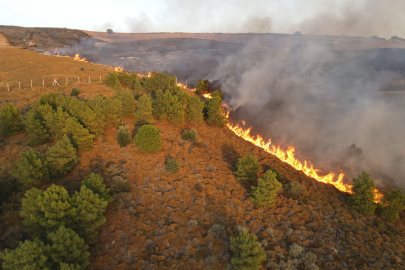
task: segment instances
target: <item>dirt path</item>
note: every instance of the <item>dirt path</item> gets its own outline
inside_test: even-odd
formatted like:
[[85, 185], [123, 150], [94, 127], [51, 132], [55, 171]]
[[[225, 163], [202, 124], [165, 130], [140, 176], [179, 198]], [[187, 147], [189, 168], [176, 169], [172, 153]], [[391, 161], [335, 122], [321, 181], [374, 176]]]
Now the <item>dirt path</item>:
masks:
[[8, 47], [9, 45], [9, 43], [8, 43], [6, 38], [2, 35], [0, 33], [0, 48]]

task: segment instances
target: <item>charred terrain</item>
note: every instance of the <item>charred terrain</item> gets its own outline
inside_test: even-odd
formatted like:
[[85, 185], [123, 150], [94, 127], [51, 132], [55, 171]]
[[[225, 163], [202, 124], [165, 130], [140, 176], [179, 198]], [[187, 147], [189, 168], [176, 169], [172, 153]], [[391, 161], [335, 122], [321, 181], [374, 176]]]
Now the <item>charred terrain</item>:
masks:
[[[301, 269], [309, 269], [302, 256], [298, 260], [289, 247], [295, 243], [316, 255], [315, 265], [321, 269], [405, 269], [405, 216], [403, 212], [394, 224], [384, 220], [378, 215], [364, 216], [346, 205], [349, 194], [341, 192], [331, 185], [321, 183], [239, 137], [227, 128], [212, 127], [204, 123], [196, 128], [199, 138], [194, 144], [181, 138], [182, 133], [189, 125], [176, 128], [163, 121], [157, 121], [153, 124], [161, 132], [162, 150], [156, 154], [143, 154], [133, 143], [121, 148], [116, 139], [117, 128], [110, 128], [94, 139], [93, 151], [79, 151], [79, 162], [71, 172], [55, 183], [63, 186], [71, 193], [78, 190], [81, 180], [93, 172], [101, 175], [107, 183], [119, 178], [130, 186], [128, 191], [114, 194], [106, 213], [106, 222], [99, 231], [98, 243], [90, 246], [90, 269], [231, 269], [230, 237], [245, 229], [257, 236], [267, 255], [261, 269], [293, 269], [290, 263]], [[194, 79], [202, 79], [221, 58], [241, 50], [262, 50], [268, 40], [252, 45], [247, 41], [253, 34], [230, 35], [222, 34], [173, 34], [171, 39], [165, 34], [122, 34], [86, 33], [98, 41], [89, 39], [64, 51], [73, 56], [73, 52], [101, 64], [122, 65], [129, 70], [144, 71], [170, 71], [170, 76], [180, 71], [179, 78], [193, 80], [189, 66], [200, 72]], [[98, 81], [99, 77], [105, 78], [114, 67], [41, 54], [18, 47], [0, 48], [0, 108], [12, 103], [25, 114], [33, 102], [45, 94], [60, 93], [67, 96], [74, 87], [82, 89], [78, 99], [92, 98], [96, 95], [112, 96], [115, 90]], [[257, 186], [257, 181], [249, 184], [241, 184], [234, 177], [236, 162], [250, 152], [259, 160], [258, 178], [271, 168], [279, 170], [282, 187], [277, 196], [275, 207], [257, 208], [249, 198], [252, 186]], [[24, 191], [18, 190], [1, 206], [0, 229], [0, 249], [15, 249], [19, 242], [30, 238], [23, 228], [20, 212]], [[20, 153], [28, 149], [29, 134], [23, 131], [18, 134], [2, 138], [0, 149], [1, 176], [10, 177], [9, 172], [16, 169]], [[390, 44], [394, 47], [402, 47], [401, 41], [371, 40], [368, 44], [363, 38], [333, 37], [321, 37], [323, 41], [344, 40], [338, 43], [345, 51], [345, 43], [374, 47]], [[168, 157], [178, 160], [180, 170], [173, 174], [166, 172], [166, 161]], [[47, 50], [59, 44], [55, 33], [51, 41], [38, 46], [36, 50]], [[43, 154], [56, 142], [52, 141], [33, 148]], [[126, 118], [125, 122], [134, 135], [138, 128], [132, 118]], [[295, 194], [288, 186], [293, 182], [298, 182], [303, 189]], [[280, 39], [300, 40], [304, 37], [280, 35]], [[10, 44], [20, 45], [6, 34], [2, 26], [0, 32], [6, 36]], [[230, 117], [229, 121], [240, 121], [243, 116], [234, 113], [235, 118]], [[54, 77], [60, 82], [59, 86], [51, 86]], [[103, 56], [106, 48], [112, 53], [112, 57]], [[41, 184], [39, 188], [45, 190], [50, 184]], [[18, 89], [18, 81], [25, 83]], [[86, 81], [88, 77], [93, 78], [90, 84]], [[132, 50], [134, 45], [142, 52]], [[12, 88], [7, 91], [7, 81]], [[83, 44], [91, 44], [91, 50]], [[42, 87], [43, 77], [47, 83]], [[122, 48], [129, 48], [124, 54]], [[279, 37], [268, 35], [270, 39]], [[193, 91], [185, 90], [193, 96]], [[30, 87], [31, 78], [34, 86]]]

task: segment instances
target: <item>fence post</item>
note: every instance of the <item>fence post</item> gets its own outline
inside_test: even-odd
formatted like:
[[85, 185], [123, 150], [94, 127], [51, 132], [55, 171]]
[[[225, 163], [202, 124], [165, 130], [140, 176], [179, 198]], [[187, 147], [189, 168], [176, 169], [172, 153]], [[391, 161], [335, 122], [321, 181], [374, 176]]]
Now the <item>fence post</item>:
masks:
[[19, 89], [21, 89], [20, 86], [20, 81], [19, 84]]
[[100, 76], [100, 84], [101, 82], [101, 74]]
[[43, 88], [44, 86], [44, 78], [43, 80]]
[[80, 82], [79, 75], [78, 77], [78, 82]]
[[31, 90], [32, 88], [32, 79], [31, 81]]
[[68, 84], [68, 80], [66, 76], [66, 84]]
[[7, 83], [7, 88], [9, 93], [9, 83]]
[[89, 85], [90, 83], [90, 75], [89, 77]]

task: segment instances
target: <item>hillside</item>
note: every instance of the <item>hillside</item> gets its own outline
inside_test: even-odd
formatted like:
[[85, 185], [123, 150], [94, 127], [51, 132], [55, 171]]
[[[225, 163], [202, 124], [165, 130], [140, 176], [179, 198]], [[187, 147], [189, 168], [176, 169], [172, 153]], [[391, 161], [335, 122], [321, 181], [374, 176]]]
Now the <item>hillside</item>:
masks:
[[[268, 255], [262, 269], [277, 269], [271, 262], [276, 263], [280, 269], [289, 269], [287, 263], [294, 259], [289, 252], [289, 246], [295, 243], [316, 255], [316, 265], [321, 269], [405, 269], [404, 243], [405, 238], [404, 213], [395, 224], [384, 221], [377, 214], [367, 217], [346, 206], [348, 195], [339, 191], [331, 185], [320, 183], [236, 135], [226, 127], [222, 128], [211, 127], [205, 124], [195, 127], [199, 135], [199, 140], [193, 143], [183, 140], [180, 133], [189, 125], [177, 128], [159, 120], [153, 125], [159, 129], [163, 143], [161, 152], [154, 154], [144, 154], [132, 143], [125, 147], [120, 147], [116, 140], [116, 128], [108, 129], [94, 140], [94, 150], [79, 152], [80, 161], [70, 173], [56, 183], [65, 186], [69, 190], [77, 190], [77, 182], [93, 172], [102, 175], [106, 182], [118, 177], [129, 184], [131, 191], [116, 194], [106, 213], [107, 222], [100, 228], [99, 243], [90, 247], [91, 256], [89, 269], [230, 269], [232, 254], [229, 249], [230, 237], [237, 234], [237, 224], [246, 227], [250, 233], [256, 235]], [[23, 49], [9, 47], [0, 49], [0, 109], [11, 102], [23, 112], [27, 111], [30, 104], [45, 93], [61, 93], [68, 95], [73, 87], [79, 87], [82, 92], [79, 98], [93, 98], [96, 94], [113, 95], [113, 89], [99, 82], [99, 77], [105, 78], [115, 68], [60, 57], [43, 55]], [[250, 184], [241, 184], [234, 177], [235, 166], [238, 158], [243, 157], [250, 152], [260, 161], [258, 176], [262, 177], [269, 168], [279, 169], [283, 188], [278, 194], [278, 199], [274, 207], [257, 208], [249, 199], [252, 186], [257, 186], [257, 181]], [[0, 248], [15, 248], [19, 241], [26, 238], [18, 214], [23, 193], [19, 191], [7, 204], [3, 204], [0, 221]], [[3, 138], [0, 148], [1, 176], [5, 176], [14, 169], [20, 153], [27, 148], [28, 133], [23, 133]], [[165, 163], [168, 156], [177, 159], [181, 170], [174, 174], [167, 173]], [[298, 194], [292, 193], [287, 185], [294, 181], [299, 182], [303, 190]], [[130, 117], [124, 120], [133, 132], [137, 129]], [[34, 148], [43, 153], [54, 141]], [[51, 86], [54, 77], [60, 82], [60, 86]], [[18, 89], [18, 80], [24, 83], [22, 89]], [[48, 85], [41, 86], [43, 77]], [[305, 269], [303, 260], [298, 268]], [[7, 91], [7, 80], [11, 89]], [[77, 83], [77, 76], [83, 79]], [[94, 81], [88, 83], [88, 76]], [[30, 88], [31, 78], [34, 86]]]

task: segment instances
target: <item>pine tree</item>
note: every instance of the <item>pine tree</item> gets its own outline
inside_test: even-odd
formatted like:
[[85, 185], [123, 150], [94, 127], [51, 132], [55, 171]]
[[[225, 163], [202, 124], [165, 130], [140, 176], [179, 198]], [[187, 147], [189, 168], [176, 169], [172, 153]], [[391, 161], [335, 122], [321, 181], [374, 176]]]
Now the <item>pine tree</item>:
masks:
[[155, 98], [152, 103], [153, 107], [153, 114], [158, 120], [163, 121], [167, 121], [169, 118], [168, 114], [170, 106], [174, 101], [174, 98], [170, 91], [165, 91], [163, 94], [163, 91], [159, 90], [158, 89], [155, 93]]
[[168, 109], [168, 111], [169, 123], [174, 126], [177, 127], [183, 126], [185, 121], [184, 120], [185, 109], [185, 105], [181, 104], [179, 101], [177, 96], [174, 96], [173, 101], [170, 105]]
[[104, 107], [106, 102], [106, 99], [105, 99], [101, 96], [97, 94], [94, 98], [93, 101], [95, 106], [97, 106]]
[[45, 124], [51, 137], [56, 140], [60, 140], [65, 134], [65, 130], [67, 123], [68, 118], [70, 118], [70, 115], [60, 107], [57, 107], [56, 111], [52, 111], [51, 113], [47, 114], [44, 116], [45, 122]]
[[41, 183], [47, 182], [49, 179], [49, 175], [47, 167], [47, 162], [42, 157], [40, 153], [31, 148], [26, 151], [20, 154], [21, 158], [17, 163], [17, 170], [9, 172], [14, 176], [17, 177], [22, 185], [27, 188]]
[[220, 91], [216, 90], [212, 92], [211, 95], [212, 98], [219, 97], [221, 100], [222, 102], [223, 98], [223, 95]]
[[55, 111], [57, 107], [56, 102], [58, 95], [62, 95], [61, 94], [51, 93], [43, 95], [42, 95], [39, 100], [40, 104], [42, 105], [46, 104], [50, 105]]
[[61, 94], [58, 94], [56, 98], [55, 99], [55, 105], [56, 107], [60, 107], [64, 109], [66, 108], [66, 104], [67, 102], [65, 96]]
[[4, 261], [2, 265], [2, 269], [7, 270], [29, 270], [34, 269], [49, 270], [48, 259], [46, 255], [49, 251], [49, 246], [45, 246], [43, 242], [37, 239], [33, 241], [20, 242], [19, 246], [14, 250], [11, 251], [7, 249], [2, 253], [0, 253], [0, 258]]
[[71, 229], [60, 226], [59, 229], [54, 232], [52, 232], [47, 235], [47, 239], [50, 247], [49, 252], [49, 256], [55, 268], [54, 269], [62, 263], [78, 265], [83, 270], [90, 264], [89, 260], [89, 256], [88, 247], [85, 243], [83, 239], [75, 232]]
[[383, 191], [383, 196], [381, 199], [381, 207], [380, 205], [381, 210], [380, 211], [383, 218], [388, 221], [393, 223], [394, 222], [399, 218], [399, 214], [405, 209], [405, 198], [404, 194], [401, 190], [397, 189], [393, 189], [392, 193], [385, 191]]
[[48, 164], [50, 173], [52, 177], [61, 177], [65, 175], [72, 170], [77, 163], [78, 159], [76, 155], [76, 150], [72, 144], [71, 144], [70, 140], [67, 135], [64, 135], [61, 140], [60, 140], [53, 146], [49, 148], [46, 153], [46, 160]]
[[162, 145], [162, 143], [159, 130], [155, 127], [150, 125], [145, 125], [140, 128], [139, 128], [138, 132], [135, 136], [135, 137], [134, 141], [137, 148], [142, 152], [152, 154], [158, 153], [161, 149]]
[[96, 136], [101, 134], [104, 133], [106, 126], [106, 121], [105, 116], [103, 112], [103, 109], [99, 106], [95, 106], [92, 108], [95, 115], [95, 120], [97, 123], [97, 131], [94, 131]]
[[375, 198], [375, 182], [373, 181], [368, 173], [363, 171], [358, 177], [358, 179], [353, 179], [353, 186], [352, 191], [355, 193], [349, 197], [348, 201], [348, 205], [364, 215], [373, 215], [375, 211], [376, 207]]
[[62, 225], [67, 226], [72, 224], [72, 213], [73, 209], [70, 202], [70, 198], [66, 189], [60, 186], [51, 185], [47, 190], [43, 191], [33, 188], [25, 192], [25, 198], [22, 199], [22, 209], [20, 214], [24, 219], [23, 223], [29, 231], [42, 238], [45, 236], [46, 232], [53, 231], [60, 227]]
[[201, 125], [203, 122], [203, 115], [204, 103], [205, 102], [201, 101], [199, 97], [196, 96], [192, 98], [191, 97], [190, 102], [187, 107], [187, 120], [190, 124], [195, 125]]
[[3, 135], [11, 135], [16, 134], [20, 132], [22, 128], [22, 117], [20, 112], [14, 105], [10, 103], [1, 109], [0, 115], [1, 127], [1, 131]]
[[153, 123], [154, 121], [152, 114], [152, 101], [150, 97], [151, 96], [144, 95], [139, 98], [139, 99], [136, 104], [136, 110], [134, 113], [134, 121], [136, 122], [141, 121], [145, 121], [149, 123]]
[[207, 123], [212, 126], [223, 127], [226, 125], [226, 119], [221, 110], [221, 99], [218, 97], [217, 97], [207, 100], [205, 105], [207, 113], [208, 118], [207, 119]]
[[119, 127], [116, 134], [116, 138], [121, 147], [124, 147], [128, 145], [132, 140], [129, 128], [127, 126], [121, 125], [123, 126], [119, 126]]
[[59, 268], [60, 266], [60, 270], [81, 270], [83, 269], [79, 266], [75, 264], [72, 264], [60, 263]]
[[239, 182], [243, 183], [247, 183], [252, 182], [256, 180], [256, 174], [259, 168], [259, 164], [256, 157], [254, 156], [250, 153], [249, 153], [243, 158], [238, 158], [238, 163], [237, 161], [236, 168], [235, 177]]
[[131, 92], [127, 91], [123, 91], [117, 98], [121, 101], [123, 108], [123, 116], [126, 117], [132, 117], [132, 115], [135, 111], [136, 110], [135, 101], [134, 97]]
[[114, 84], [112, 88], [118, 93], [121, 93], [119, 92], [123, 91], [120, 81], [118, 77], [119, 76], [115, 76], [114, 80]]
[[256, 187], [252, 186], [252, 194], [250, 200], [258, 207], [270, 206], [273, 207], [276, 201], [277, 192], [279, 191], [282, 186], [276, 179], [277, 175], [269, 169], [262, 179], [258, 179], [258, 186]]
[[75, 209], [75, 223], [73, 228], [80, 236], [86, 240], [86, 243], [92, 244], [97, 242], [98, 229], [104, 224], [106, 220], [104, 216], [108, 203], [108, 202], [100, 198], [98, 194], [93, 193], [90, 189], [83, 185], [80, 190], [80, 192], [76, 192], [71, 201]]
[[85, 128], [78, 122], [76, 118], [72, 117], [68, 119], [66, 128], [66, 132], [70, 138], [71, 138], [74, 145], [80, 150], [91, 150], [93, 147], [93, 140], [95, 136], [95, 135], [89, 133], [89, 131]]
[[231, 260], [232, 265], [233, 269], [248, 270], [258, 270], [262, 268], [261, 266], [262, 262], [266, 259], [266, 255], [261, 245], [257, 240], [257, 236], [253, 235], [252, 237], [246, 232], [242, 232], [236, 237], [231, 237], [231, 243], [230, 248], [233, 253]]
[[137, 74], [138, 73], [132, 72], [128, 77], [125, 82], [128, 88], [135, 90], [139, 90], [138, 91], [142, 90], [142, 87]]
[[103, 112], [105, 116], [106, 122], [106, 129], [115, 127], [114, 128], [118, 127], [122, 120], [123, 120], [123, 116], [122, 112], [123, 110], [121, 101], [117, 99], [112, 99], [108, 97], [105, 100], [105, 105], [103, 108]]
[[32, 108], [28, 111], [26, 119], [24, 123], [26, 131], [30, 134], [30, 145], [37, 145], [42, 144], [48, 141], [51, 137], [45, 122], [46, 115], [52, 114], [52, 107], [47, 104], [42, 105], [38, 102], [32, 103]]
[[100, 175], [92, 173], [82, 181], [82, 185], [86, 186], [86, 188], [90, 189], [93, 193], [98, 194], [100, 198], [108, 202], [108, 203], [112, 201], [112, 199], [110, 195], [109, 196], [110, 190], [110, 189], [105, 186], [103, 182], [103, 178]]

